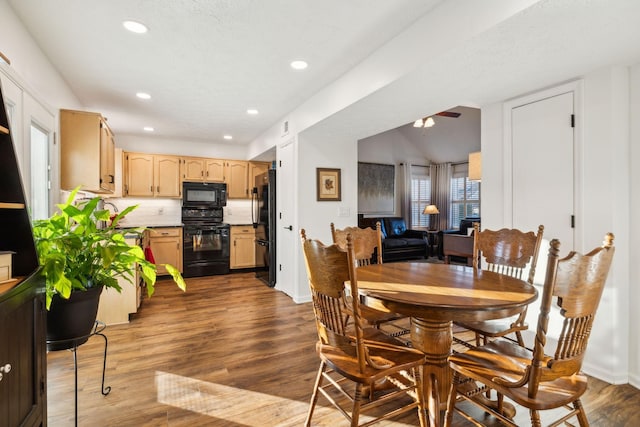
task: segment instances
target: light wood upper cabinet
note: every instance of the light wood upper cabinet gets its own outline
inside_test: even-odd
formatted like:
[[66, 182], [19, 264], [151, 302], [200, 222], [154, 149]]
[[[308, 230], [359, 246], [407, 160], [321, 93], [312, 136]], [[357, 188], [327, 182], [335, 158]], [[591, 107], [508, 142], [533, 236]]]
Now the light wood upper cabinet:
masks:
[[224, 170], [225, 163], [224, 159], [205, 159], [205, 163], [204, 170], [205, 181], [212, 182], [225, 182], [225, 168]]
[[103, 116], [97, 113], [62, 109], [60, 113], [60, 145], [61, 167], [61, 188], [69, 190], [81, 185], [83, 190], [99, 193], [113, 193], [115, 188], [115, 158], [114, 154], [115, 146], [113, 135]]
[[150, 154], [124, 152], [125, 166], [125, 196], [140, 197], [154, 197], [154, 175], [153, 171], [154, 161], [154, 156]]
[[181, 177], [182, 181], [194, 181], [198, 182], [202, 181], [207, 182], [225, 182], [225, 160], [221, 159], [190, 157], [183, 157], [181, 167]]
[[256, 186], [255, 182], [255, 178], [260, 175], [268, 171], [270, 167], [270, 163], [266, 162], [249, 162], [249, 182], [248, 182], [250, 193], [252, 188]]
[[124, 152], [124, 195], [132, 197], [154, 197], [181, 198], [182, 182], [225, 182], [227, 186], [227, 197], [231, 199], [246, 199], [251, 197], [251, 190], [255, 185], [255, 177], [267, 171], [271, 164], [267, 162], [255, 162], [196, 157], [182, 157], [166, 155]]
[[177, 198], [181, 197], [180, 163], [180, 157], [173, 156], [155, 155], [154, 158], [154, 171], [155, 197]]
[[248, 173], [248, 162], [246, 161], [228, 160], [226, 163], [225, 174], [227, 186], [227, 198], [249, 198]]
[[177, 198], [181, 197], [180, 158], [176, 156], [147, 154], [126, 152], [124, 156], [125, 160], [125, 195], [132, 197], [156, 197]]
[[200, 158], [181, 158], [182, 164], [181, 163], [182, 172], [182, 181], [202, 181], [204, 178], [204, 159]]

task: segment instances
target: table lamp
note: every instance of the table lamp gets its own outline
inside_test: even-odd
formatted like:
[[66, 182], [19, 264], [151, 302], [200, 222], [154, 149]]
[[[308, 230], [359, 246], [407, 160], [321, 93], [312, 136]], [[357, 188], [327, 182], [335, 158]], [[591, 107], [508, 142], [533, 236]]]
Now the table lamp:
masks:
[[429, 222], [429, 229], [432, 230], [436, 230], [435, 222], [434, 218], [436, 214], [440, 214], [438, 208], [434, 205], [428, 205], [423, 209], [423, 214], [428, 215], [430, 215]]

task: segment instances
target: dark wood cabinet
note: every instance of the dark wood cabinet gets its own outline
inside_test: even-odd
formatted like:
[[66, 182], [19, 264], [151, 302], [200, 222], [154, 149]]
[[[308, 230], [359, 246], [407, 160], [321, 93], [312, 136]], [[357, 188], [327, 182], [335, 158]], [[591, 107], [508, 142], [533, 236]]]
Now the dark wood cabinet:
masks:
[[47, 425], [46, 412], [46, 364], [44, 288], [44, 279], [39, 272], [37, 256], [14, 147], [11, 136], [3, 96], [0, 90], [0, 183], [0, 251], [11, 251], [11, 279], [0, 282], [0, 426], [43, 426]]
[[45, 322], [44, 303], [37, 286], [41, 279], [37, 274], [23, 281], [0, 297], [0, 368], [2, 377], [0, 381], [0, 426], [46, 426], [46, 379]]

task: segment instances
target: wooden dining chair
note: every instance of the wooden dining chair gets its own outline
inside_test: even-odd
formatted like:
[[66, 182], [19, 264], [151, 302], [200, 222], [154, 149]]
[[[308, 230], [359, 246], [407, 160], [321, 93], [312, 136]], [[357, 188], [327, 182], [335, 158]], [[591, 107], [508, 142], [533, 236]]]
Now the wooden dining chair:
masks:
[[[532, 426], [541, 426], [539, 411], [564, 407], [570, 410], [554, 426], [576, 415], [581, 426], [589, 426], [580, 398], [587, 389], [587, 377], [580, 371], [592, 325], [614, 254], [613, 235], [608, 232], [602, 246], [585, 255], [572, 252], [565, 258], [558, 259], [560, 242], [554, 239], [550, 245], [546, 274], [533, 349], [527, 349], [507, 339], [499, 338], [487, 344], [463, 353], [453, 354], [449, 359], [450, 366], [454, 371], [454, 379], [448, 404], [445, 425], [450, 425], [454, 410], [468, 417], [456, 404], [458, 399], [466, 400], [478, 405], [512, 427], [517, 425], [512, 418], [513, 411], [506, 411], [504, 396], [529, 410]], [[497, 407], [492, 408], [483, 404], [482, 388], [478, 384], [498, 391]], [[554, 297], [562, 319], [562, 325], [549, 325], [549, 316]], [[552, 343], [550, 331], [557, 332], [558, 339], [553, 353], [545, 354], [545, 346]]]
[[[521, 279], [528, 266], [527, 281], [533, 285], [538, 255], [543, 235], [544, 227], [540, 224], [536, 234], [531, 231], [525, 232], [515, 229], [486, 230], [480, 231], [479, 224], [475, 222], [474, 227], [473, 266], [476, 271], [481, 269], [495, 272]], [[493, 338], [506, 336], [513, 333], [520, 345], [525, 346], [521, 331], [529, 329], [525, 321], [526, 313], [526, 305], [521, 313], [515, 317], [473, 322], [456, 322], [456, 325], [475, 332], [476, 346], [487, 342], [487, 337]]]
[[[378, 221], [375, 229], [371, 228], [347, 227], [343, 229], [336, 229], [334, 223], [330, 223], [333, 243], [344, 250], [346, 250], [347, 236], [351, 234], [354, 248], [355, 262], [358, 267], [372, 264], [372, 260], [375, 260], [377, 264], [382, 264], [382, 248], [381, 225]], [[406, 317], [393, 313], [385, 312], [369, 307], [365, 305], [361, 305], [361, 316], [368, 324], [379, 329], [385, 323], [397, 321]], [[392, 332], [387, 332], [396, 337], [408, 334], [409, 330], [403, 327], [397, 327], [393, 329], [387, 328]]]
[[[326, 246], [319, 241], [307, 239], [303, 228], [301, 237], [319, 340], [316, 349], [321, 361], [315, 382], [305, 426], [309, 426], [320, 393], [349, 420], [351, 426], [366, 426], [417, 409], [421, 427], [426, 425], [426, 413], [422, 385], [422, 367], [425, 361], [424, 354], [414, 349], [408, 348], [398, 341], [374, 328], [365, 328], [360, 313], [359, 298], [349, 298], [350, 313], [353, 317], [353, 326], [345, 324], [345, 281], [352, 295], [358, 294], [354, 247], [351, 237], [347, 236], [346, 251], [336, 245]], [[392, 388], [386, 389], [383, 394], [373, 393], [374, 385], [384, 381]], [[383, 403], [397, 402], [399, 406], [381, 413]], [[365, 412], [374, 419], [360, 424], [360, 414]]]
[[376, 222], [376, 228], [347, 227], [343, 229], [336, 229], [334, 223], [330, 224], [331, 231], [332, 235], [333, 243], [346, 250], [346, 245], [347, 235], [351, 234], [353, 241], [355, 257], [358, 266], [371, 265], [374, 258], [378, 264], [382, 264], [382, 239], [381, 226], [380, 222]]

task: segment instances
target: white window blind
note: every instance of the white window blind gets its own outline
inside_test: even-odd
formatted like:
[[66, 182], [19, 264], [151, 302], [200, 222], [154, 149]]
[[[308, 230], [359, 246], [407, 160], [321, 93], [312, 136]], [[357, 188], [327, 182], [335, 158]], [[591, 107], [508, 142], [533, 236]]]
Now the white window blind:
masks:
[[454, 228], [458, 228], [461, 219], [473, 216], [480, 216], [480, 181], [470, 181], [467, 176], [468, 174], [468, 164], [463, 164], [455, 165], [452, 175], [450, 192], [451, 198], [450, 223]]

